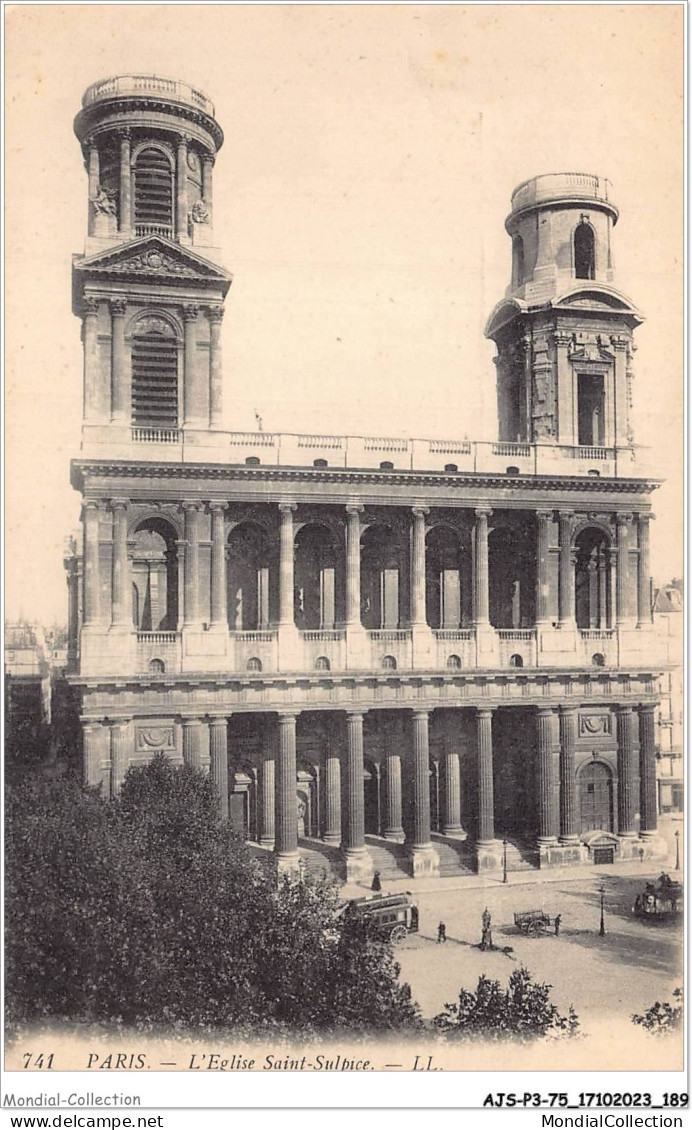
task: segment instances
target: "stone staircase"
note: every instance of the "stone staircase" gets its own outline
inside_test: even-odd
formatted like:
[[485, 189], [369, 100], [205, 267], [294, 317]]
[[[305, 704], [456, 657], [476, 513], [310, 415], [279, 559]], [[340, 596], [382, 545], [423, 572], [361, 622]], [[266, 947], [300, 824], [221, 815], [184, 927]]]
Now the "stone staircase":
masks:
[[445, 876], [476, 873], [475, 855], [467, 841], [452, 839], [433, 833], [432, 838], [433, 845], [438, 854], [440, 863], [439, 872], [440, 876]]
[[366, 844], [372, 858], [374, 870], [379, 871], [381, 878], [389, 880], [411, 877], [412, 872], [407, 849], [405, 845], [372, 836], [366, 836]]

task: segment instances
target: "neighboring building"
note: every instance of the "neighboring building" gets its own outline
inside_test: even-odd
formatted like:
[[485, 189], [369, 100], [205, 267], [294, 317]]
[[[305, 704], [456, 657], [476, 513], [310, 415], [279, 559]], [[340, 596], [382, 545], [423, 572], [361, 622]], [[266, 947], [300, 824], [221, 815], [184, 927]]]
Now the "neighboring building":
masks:
[[5, 748], [12, 758], [19, 759], [26, 755], [27, 760], [34, 760], [47, 746], [48, 727], [51, 721], [51, 672], [43, 630], [40, 626], [24, 622], [4, 625], [5, 727]]
[[684, 804], [683, 752], [684, 734], [683, 726], [684, 682], [683, 652], [684, 642], [683, 581], [675, 579], [654, 592], [653, 605], [654, 629], [664, 648], [669, 667], [663, 673], [660, 683], [661, 698], [657, 715], [657, 742], [659, 750], [657, 767], [658, 785], [658, 804], [660, 813], [682, 812]]
[[420, 873], [503, 866], [503, 839], [509, 841], [510, 864], [529, 843], [541, 866], [655, 856], [666, 851], [656, 832], [656, 714], [662, 665], [651, 623], [649, 552], [650, 495], [657, 484], [642, 475], [631, 431], [632, 334], [642, 317], [613, 284], [610, 237], [618, 215], [606, 179], [572, 173], [538, 176], [515, 189], [507, 225], [513, 248], [512, 284], [486, 327], [497, 346], [498, 442], [224, 431], [220, 327], [230, 276], [221, 265], [213, 233], [212, 169], [223, 138], [208, 97], [184, 83], [147, 76], [120, 76], [90, 86], [75, 124], [89, 175], [89, 223], [85, 252], [74, 260], [74, 310], [84, 323], [84, 412], [81, 455], [72, 465], [72, 483], [83, 496], [83, 551], [76, 543], [68, 561], [71, 678], [81, 692], [85, 779], [115, 793], [126, 771], [161, 750], [174, 761], [210, 769], [223, 809], [248, 838], [275, 851], [280, 868], [296, 868], [299, 848], [342, 855], [350, 878], [401, 865]]

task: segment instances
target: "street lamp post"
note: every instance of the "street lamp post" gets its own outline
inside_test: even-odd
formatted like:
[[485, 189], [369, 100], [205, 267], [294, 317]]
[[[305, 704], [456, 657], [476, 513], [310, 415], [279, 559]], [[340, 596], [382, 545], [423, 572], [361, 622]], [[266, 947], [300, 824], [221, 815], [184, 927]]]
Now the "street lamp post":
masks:
[[604, 902], [605, 890], [604, 886], [599, 887], [600, 897], [600, 915], [599, 936], [605, 936], [604, 907]]
[[506, 839], [503, 839], [503, 884], [508, 883], [507, 862], [507, 851], [508, 843]]
[[680, 870], [680, 832], [678, 828], [675, 832], [676, 850], [676, 855], [675, 870], [678, 871]]

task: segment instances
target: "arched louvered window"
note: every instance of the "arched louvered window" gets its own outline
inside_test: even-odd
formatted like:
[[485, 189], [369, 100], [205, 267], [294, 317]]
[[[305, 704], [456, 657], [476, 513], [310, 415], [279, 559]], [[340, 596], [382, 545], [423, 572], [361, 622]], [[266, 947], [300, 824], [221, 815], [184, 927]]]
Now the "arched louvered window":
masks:
[[574, 263], [575, 277], [582, 279], [595, 279], [595, 242], [593, 228], [583, 220], [574, 231]]
[[136, 325], [132, 341], [132, 424], [137, 427], [165, 429], [176, 429], [178, 425], [178, 346], [173, 328], [163, 318], [147, 317]]
[[136, 235], [162, 234], [169, 237], [173, 235], [173, 177], [171, 164], [166, 154], [161, 149], [151, 147], [141, 150], [136, 159], [134, 173], [134, 205]]

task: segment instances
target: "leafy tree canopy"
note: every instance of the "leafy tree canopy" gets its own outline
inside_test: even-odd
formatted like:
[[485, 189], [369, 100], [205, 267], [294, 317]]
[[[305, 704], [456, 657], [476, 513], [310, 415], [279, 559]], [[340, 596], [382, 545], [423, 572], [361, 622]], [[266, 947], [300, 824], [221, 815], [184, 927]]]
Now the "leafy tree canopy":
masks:
[[674, 1003], [656, 1001], [643, 1015], [633, 1014], [631, 1018], [634, 1024], [641, 1026], [650, 1034], [656, 1036], [666, 1036], [676, 1032], [681, 1028], [683, 1020], [683, 988], [676, 988], [672, 994]]
[[512, 972], [506, 989], [502, 989], [499, 981], [490, 979], [483, 975], [479, 978], [475, 993], [461, 988], [458, 1003], [446, 1004], [444, 1010], [434, 1018], [434, 1025], [450, 1039], [477, 1039], [494, 1041], [517, 1040], [524, 1042], [547, 1036], [575, 1036], [578, 1028], [578, 1019], [571, 1005], [566, 1016], [561, 1015], [549, 997], [550, 985], [533, 981], [527, 968], [520, 967]]

